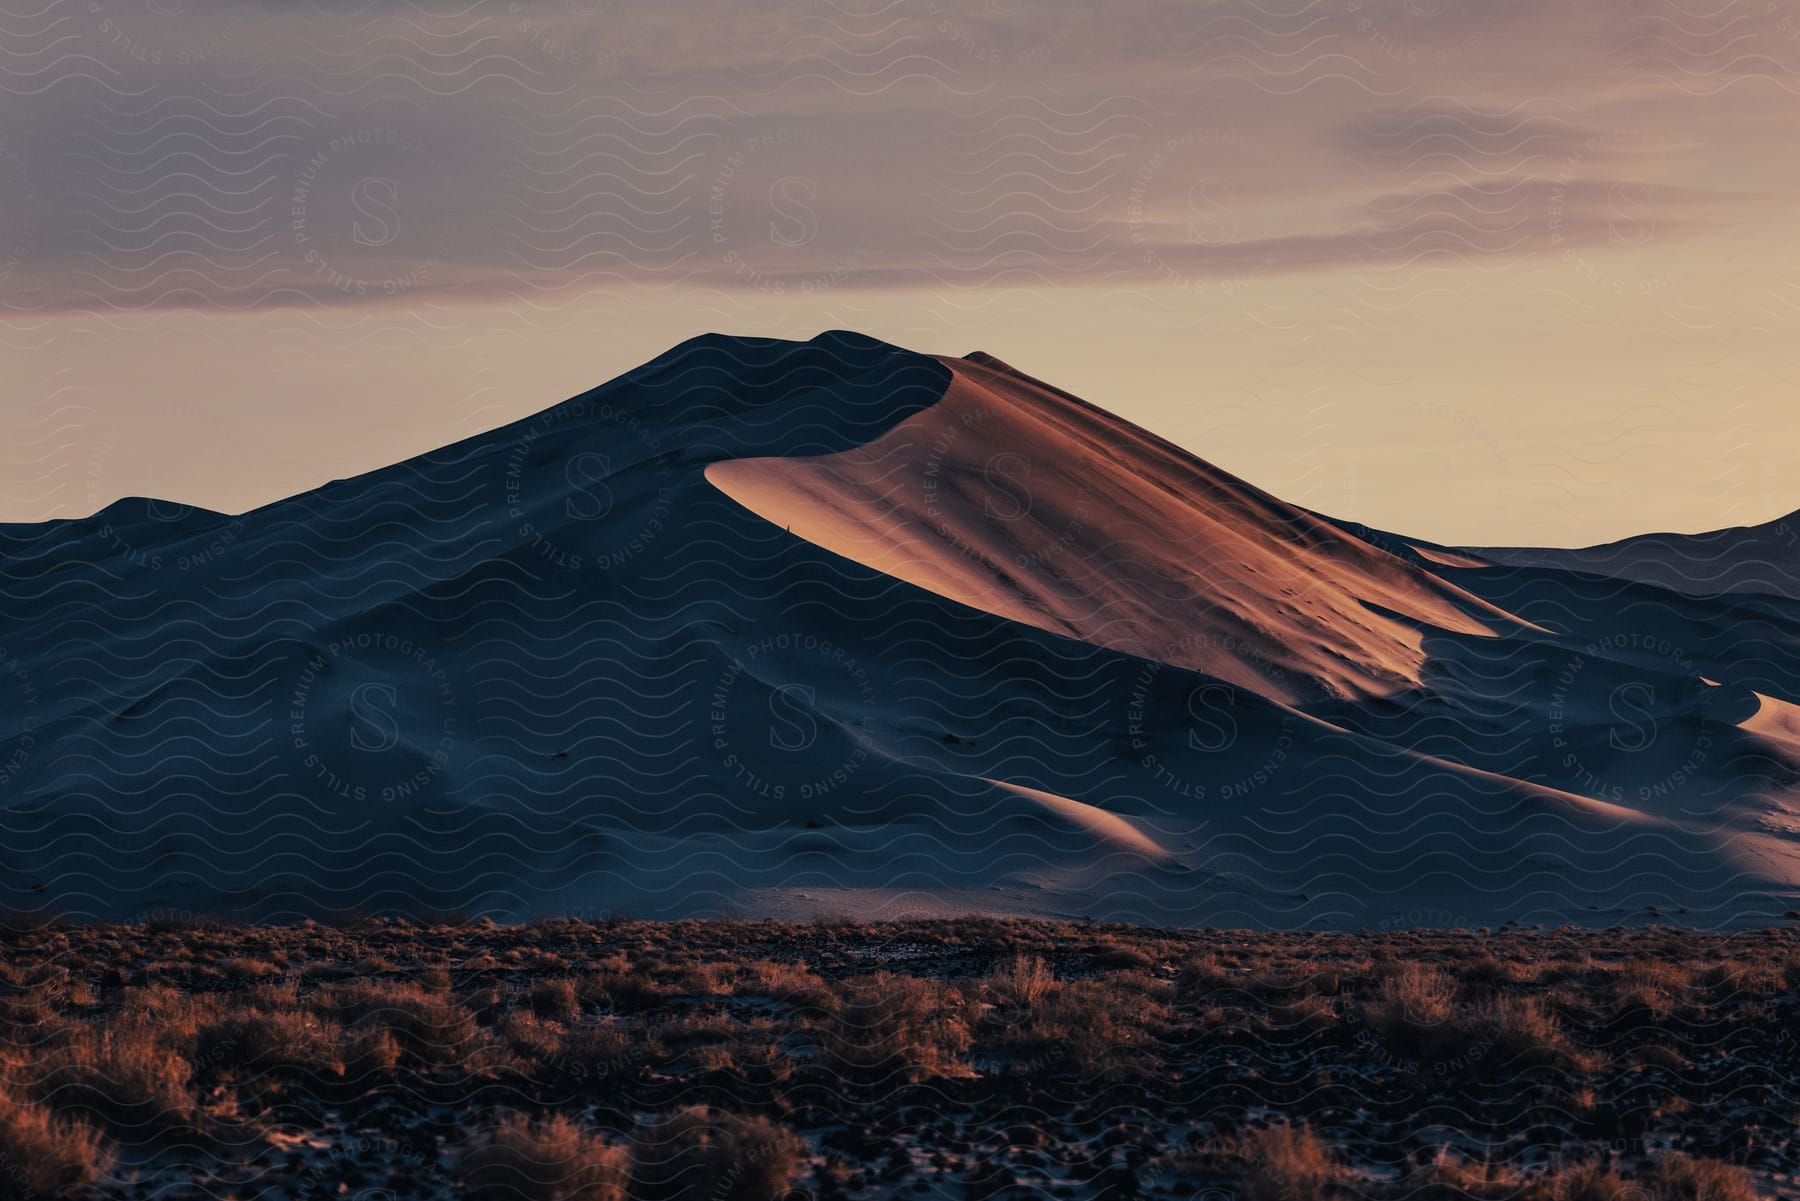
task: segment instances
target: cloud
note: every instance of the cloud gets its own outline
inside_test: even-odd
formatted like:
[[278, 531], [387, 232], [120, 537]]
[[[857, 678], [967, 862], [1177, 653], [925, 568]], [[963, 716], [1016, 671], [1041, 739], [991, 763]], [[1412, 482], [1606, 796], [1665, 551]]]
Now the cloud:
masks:
[[[38, 13], [0, 15], [8, 107], [0, 126], [0, 309], [34, 311], [390, 304], [650, 285], [780, 292], [931, 285], [966, 289], [1002, 280], [1160, 281], [1542, 255], [1582, 246], [1624, 253], [1762, 219], [1791, 179], [1721, 177], [1693, 187], [1694, 157], [1741, 113], [1739, 162], [1786, 135], [1751, 93], [1717, 83], [1789, 85], [1783, 5], [1729, 3], [1696, 23], [1665, 4], [1626, 4], [1602, 14], [1464, 0], [1374, 0], [1284, 8], [1243, 0], [1096, 6], [1064, 0], [782, 0], [655, 5], [644, 0], [463, 0], [435, 5], [253, 0], [54, 0]], [[1620, 239], [1624, 211], [1655, 225], [1651, 244]]]

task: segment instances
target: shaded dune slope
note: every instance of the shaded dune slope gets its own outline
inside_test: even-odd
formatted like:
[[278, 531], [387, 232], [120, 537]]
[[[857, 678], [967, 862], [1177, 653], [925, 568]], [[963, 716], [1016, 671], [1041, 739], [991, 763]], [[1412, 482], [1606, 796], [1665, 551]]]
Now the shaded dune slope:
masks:
[[[1609, 921], [1682, 905], [1701, 923], [1756, 921], [1793, 904], [1795, 638], [1791, 612], [1680, 597], [1550, 570], [1447, 565], [1403, 544], [1290, 506], [989, 357], [939, 361], [846, 333], [801, 343], [705, 336], [545, 413], [409, 461], [235, 517], [129, 501], [84, 520], [0, 528], [0, 752], [0, 902], [90, 915], [201, 907], [272, 917], [360, 910], [675, 914], [990, 911], [1236, 925]], [[1621, 616], [1646, 628], [1673, 621], [1690, 653], [1678, 659], [1605, 640]]]
[[1598, 546], [1572, 549], [1534, 548], [1488, 548], [1475, 552], [1501, 564], [1554, 568], [1646, 583], [1694, 596], [1733, 594], [1765, 595], [1800, 602], [1800, 511], [1761, 524], [1735, 527], [1691, 535], [1660, 533], [1641, 535]]

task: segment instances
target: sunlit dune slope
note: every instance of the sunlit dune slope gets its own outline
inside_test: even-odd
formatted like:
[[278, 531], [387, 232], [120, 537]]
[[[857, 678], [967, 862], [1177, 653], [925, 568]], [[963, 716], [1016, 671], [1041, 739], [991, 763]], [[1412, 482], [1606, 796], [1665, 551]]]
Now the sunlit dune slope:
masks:
[[1422, 627], [1482, 635], [1515, 624], [1497, 609], [1136, 427], [984, 355], [946, 361], [954, 375], [943, 399], [862, 447], [810, 458], [767, 457], [714, 463], [706, 478], [756, 513], [827, 549], [976, 608], [1118, 651], [1195, 669], [1288, 702], [1384, 695], [1421, 683]]

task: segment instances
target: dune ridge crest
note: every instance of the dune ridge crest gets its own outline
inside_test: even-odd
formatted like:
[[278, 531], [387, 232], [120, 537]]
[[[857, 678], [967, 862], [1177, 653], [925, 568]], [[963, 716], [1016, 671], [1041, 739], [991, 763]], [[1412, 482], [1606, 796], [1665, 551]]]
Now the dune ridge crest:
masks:
[[1770, 593], [1709, 595], [1428, 543], [1306, 511], [989, 355], [937, 359], [842, 330], [801, 342], [707, 334], [530, 418], [234, 517], [133, 500], [79, 520], [0, 526], [0, 906], [111, 919], [170, 909], [272, 919], [370, 913], [850, 916], [966, 912], [1261, 928], [1634, 922], [1680, 911], [1700, 926], [1765, 924], [1800, 903], [1800, 609]]

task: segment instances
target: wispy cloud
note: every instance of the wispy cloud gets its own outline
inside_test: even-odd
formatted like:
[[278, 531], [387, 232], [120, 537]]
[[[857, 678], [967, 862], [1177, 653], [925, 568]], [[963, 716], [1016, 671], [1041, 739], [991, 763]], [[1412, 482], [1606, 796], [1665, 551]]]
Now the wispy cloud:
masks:
[[[0, 304], [15, 311], [359, 305], [651, 286], [776, 291], [978, 285], [1012, 280], [1169, 282], [1246, 272], [1281, 274], [1387, 266], [1433, 256], [1483, 264], [1580, 248], [1630, 253], [1625, 224], [1651, 222], [1661, 242], [1755, 224], [1795, 181], [1767, 169], [1695, 183], [1694, 146], [1793, 88], [1791, 14], [1758, 0], [1693, 14], [1670, 4], [1615, 4], [1607, 13], [1457, 0], [1376, 0], [1279, 6], [1245, 0], [1111, 5], [925, 0], [776, 0], [755, 6], [627, 0], [466, 0], [457, 4], [253, 3], [242, 0], [56, 0], [3, 13], [6, 171], [0, 182]], [[1745, 124], [1741, 160], [1754, 164], [1781, 127]]]

